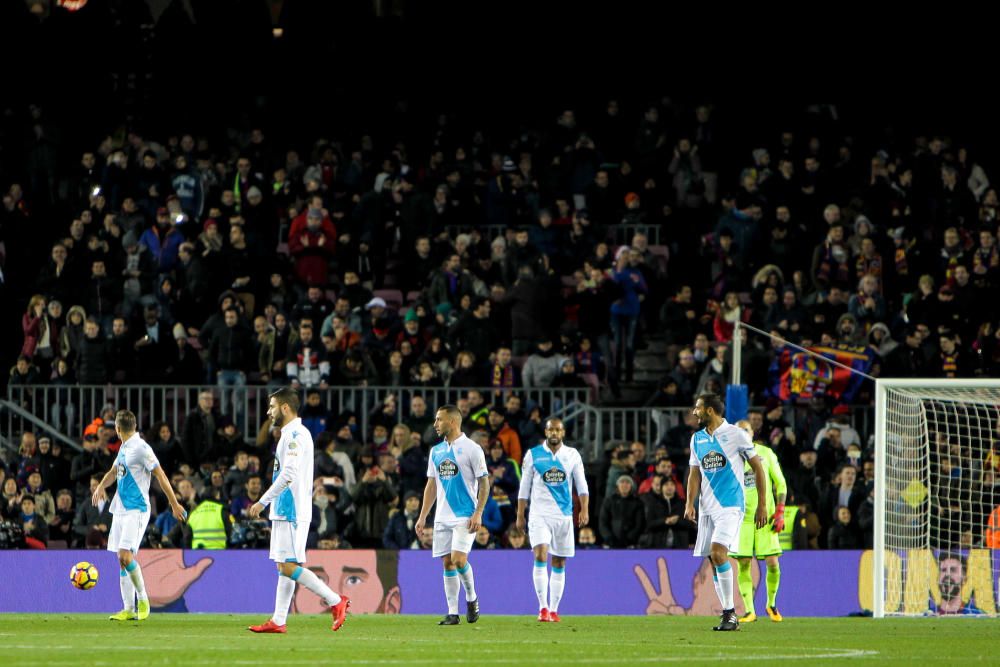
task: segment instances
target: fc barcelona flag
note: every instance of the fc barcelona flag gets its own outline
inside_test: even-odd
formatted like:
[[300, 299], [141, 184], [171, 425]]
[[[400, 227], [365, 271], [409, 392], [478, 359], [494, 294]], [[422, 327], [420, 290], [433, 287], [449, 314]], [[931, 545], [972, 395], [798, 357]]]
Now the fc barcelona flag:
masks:
[[[870, 348], [845, 346], [832, 347], [816, 346], [807, 348], [817, 356], [810, 355], [786, 345], [778, 349], [769, 371], [770, 379], [767, 393], [784, 401], [807, 400], [816, 397], [830, 397], [841, 402], [851, 402], [866, 379], [863, 374], [869, 374], [875, 354]], [[830, 359], [859, 372], [854, 373], [826, 361]]]

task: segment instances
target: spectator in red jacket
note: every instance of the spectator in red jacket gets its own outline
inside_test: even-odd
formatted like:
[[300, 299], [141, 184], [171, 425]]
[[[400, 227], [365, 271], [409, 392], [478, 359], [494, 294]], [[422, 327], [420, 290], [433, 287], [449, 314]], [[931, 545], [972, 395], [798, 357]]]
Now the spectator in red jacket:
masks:
[[296, 217], [291, 225], [288, 239], [289, 251], [294, 260], [295, 277], [304, 284], [324, 286], [327, 284], [329, 258], [334, 254], [336, 242], [336, 229], [332, 221], [322, 208], [312, 208], [318, 198], [314, 198], [307, 212]]

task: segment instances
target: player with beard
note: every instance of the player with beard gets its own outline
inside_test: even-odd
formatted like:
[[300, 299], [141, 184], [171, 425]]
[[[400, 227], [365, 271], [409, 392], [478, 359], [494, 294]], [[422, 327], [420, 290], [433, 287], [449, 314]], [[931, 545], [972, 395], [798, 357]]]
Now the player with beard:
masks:
[[[733, 571], [727, 556], [737, 548], [745, 508], [744, 489], [744, 462], [749, 463], [755, 476], [756, 488], [765, 488], [765, 472], [752, 442], [745, 432], [724, 420], [722, 399], [713, 394], [705, 394], [697, 398], [694, 410], [702, 429], [694, 434], [691, 440], [685, 518], [698, 523], [697, 539], [694, 551], [695, 557], [706, 557], [711, 560], [715, 573], [713, 578], [723, 611], [721, 621], [714, 629], [722, 631], [734, 631], [739, 629], [739, 622], [735, 611]], [[758, 503], [754, 523], [757, 528], [761, 528], [768, 522], [765, 503]], [[693, 505], [700, 494], [698, 513]]]
[[259, 500], [250, 507], [247, 513], [251, 519], [256, 519], [267, 506], [273, 504], [270, 514], [271, 526], [270, 559], [276, 562], [279, 574], [274, 615], [264, 623], [248, 627], [254, 633], [285, 633], [287, 614], [298, 582], [317, 595], [330, 608], [333, 619], [332, 630], [339, 630], [345, 620], [349, 599], [334, 592], [312, 571], [304, 567], [307, 541], [312, 514], [312, 496], [314, 457], [312, 437], [298, 416], [300, 401], [298, 393], [289, 387], [284, 387], [270, 395], [268, 414], [274, 428], [281, 428], [281, 435], [276, 449], [272, 485]]
[[[581, 528], [589, 522], [589, 492], [581, 456], [577, 450], [564, 444], [565, 429], [561, 419], [552, 418], [546, 421], [545, 431], [546, 441], [525, 453], [522, 469], [522, 476], [518, 497], [516, 527], [523, 531], [525, 527], [525, 510], [529, 499], [531, 504], [530, 519], [527, 523], [529, 538], [535, 557], [533, 577], [539, 607], [538, 622], [559, 622], [558, 607], [565, 589], [565, 564], [567, 558], [574, 556], [573, 491], [575, 485], [581, 503], [578, 524]], [[552, 555], [551, 578], [546, 571], [549, 551]]]

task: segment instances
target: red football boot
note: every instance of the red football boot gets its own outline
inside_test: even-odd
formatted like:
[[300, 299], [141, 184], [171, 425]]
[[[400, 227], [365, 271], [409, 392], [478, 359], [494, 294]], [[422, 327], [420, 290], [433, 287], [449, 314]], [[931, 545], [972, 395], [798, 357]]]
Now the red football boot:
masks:
[[333, 618], [333, 622], [331, 628], [334, 631], [339, 630], [345, 622], [347, 610], [350, 605], [349, 597], [341, 596], [341, 601], [337, 604], [331, 607], [331, 613]]
[[560, 622], [560, 618], [557, 612], [555, 611], [550, 611], [549, 614], [549, 618], [550, 622]]
[[255, 633], [274, 633], [281, 634], [286, 633], [286, 625], [276, 625], [271, 618], [261, 625], [249, 626], [249, 630]]
[[548, 609], [544, 608], [539, 611], [537, 619], [540, 622], [550, 622], [551, 620], [550, 613]]

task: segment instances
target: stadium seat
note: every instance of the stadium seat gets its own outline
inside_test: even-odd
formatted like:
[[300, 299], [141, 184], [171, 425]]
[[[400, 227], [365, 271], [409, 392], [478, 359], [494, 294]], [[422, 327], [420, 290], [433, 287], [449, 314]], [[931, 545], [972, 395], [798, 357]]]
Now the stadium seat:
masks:
[[373, 296], [382, 298], [386, 302], [387, 306], [393, 309], [399, 309], [403, 304], [403, 292], [397, 289], [381, 289], [373, 291]]
[[590, 390], [590, 403], [595, 405], [599, 403], [600, 391], [600, 379], [596, 373], [581, 373], [580, 376], [586, 383]]
[[421, 298], [422, 292], [417, 290], [412, 290], [407, 292], [406, 293], [405, 302], [408, 304], [413, 304], [417, 302]]
[[337, 294], [335, 290], [329, 288], [325, 290], [325, 294], [326, 298], [332, 302], [335, 302], [337, 298]]

